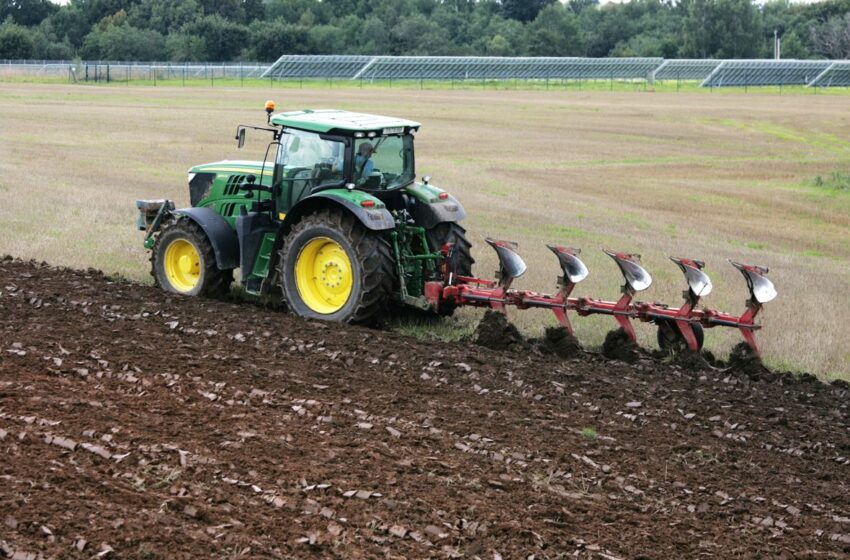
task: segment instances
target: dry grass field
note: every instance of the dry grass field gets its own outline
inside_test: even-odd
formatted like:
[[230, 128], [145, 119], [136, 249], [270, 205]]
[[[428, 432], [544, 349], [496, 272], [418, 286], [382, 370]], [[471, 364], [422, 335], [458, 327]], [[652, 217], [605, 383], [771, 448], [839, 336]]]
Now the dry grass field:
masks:
[[[684, 281], [667, 254], [706, 260], [716, 288], [704, 303], [729, 311], [741, 311], [747, 293], [743, 279], [725, 259], [768, 265], [781, 296], [765, 308], [760, 338], [769, 366], [810, 371], [827, 378], [850, 377], [850, 356], [845, 315], [850, 297], [850, 193], [828, 180], [833, 173], [850, 173], [850, 113], [846, 96], [771, 95], [737, 92], [699, 93], [538, 91], [463, 91], [403, 89], [226, 89], [79, 86], [0, 83], [0, 252], [75, 267], [94, 267], [148, 282], [148, 262], [134, 224], [136, 198], [173, 198], [180, 204], [188, 203], [185, 170], [193, 164], [218, 160], [262, 158], [265, 138], [256, 135], [241, 154], [232, 139], [237, 123], [262, 124], [264, 99], [275, 98], [279, 108], [335, 107], [409, 117], [425, 124], [417, 139], [418, 169], [464, 202], [480, 275], [490, 276], [497, 263], [482, 238], [492, 236], [518, 241], [531, 270], [515, 285], [540, 290], [554, 290], [558, 267], [545, 242], [579, 246], [592, 275], [576, 289], [577, 295], [616, 298], [620, 274], [600, 247], [640, 253], [656, 282], [643, 298], [678, 304]], [[576, 319], [578, 336], [586, 345], [598, 345], [614, 321], [604, 318]], [[740, 337], [726, 328], [707, 331], [706, 347], [723, 356]], [[512, 313], [512, 319], [529, 334], [538, 333], [553, 320], [544, 312]], [[648, 324], [637, 326], [645, 345], [654, 345], [654, 331]], [[469, 310], [459, 317], [460, 330], [471, 324], [478, 313]]]

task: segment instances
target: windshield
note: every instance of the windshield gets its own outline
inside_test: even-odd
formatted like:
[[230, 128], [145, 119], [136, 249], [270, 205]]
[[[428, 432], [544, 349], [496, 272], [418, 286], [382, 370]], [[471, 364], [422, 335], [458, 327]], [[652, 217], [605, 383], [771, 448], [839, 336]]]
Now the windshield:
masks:
[[414, 161], [413, 138], [410, 134], [403, 136], [390, 136], [371, 139], [360, 139], [355, 142], [354, 151], [353, 180], [357, 188], [365, 190], [389, 190], [402, 187], [412, 182], [415, 176]]

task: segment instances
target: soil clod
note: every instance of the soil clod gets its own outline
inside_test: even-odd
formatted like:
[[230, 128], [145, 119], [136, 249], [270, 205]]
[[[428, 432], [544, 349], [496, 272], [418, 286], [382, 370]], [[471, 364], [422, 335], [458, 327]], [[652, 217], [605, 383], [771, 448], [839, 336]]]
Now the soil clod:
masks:
[[734, 370], [744, 374], [752, 379], [757, 380], [764, 376], [772, 377], [771, 373], [763, 364], [760, 358], [756, 356], [751, 347], [745, 342], [741, 342], [734, 347], [731, 352], [728, 361], [728, 366]]
[[577, 357], [581, 354], [583, 350], [577, 338], [568, 334], [564, 328], [560, 327], [547, 327], [544, 333], [544, 337], [542, 343], [542, 348], [545, 352], [554, 354], [562, 358], [568, 359]]
[[639, 347], [635, 343], [631, 341], [626, 332], [622, 328], [608, 332], [602, 346], [602, 352], [604, 356], [608, 358], [622, 361], [631, 364], [636, 363], [640, 355]]
[[477, 345], [496, 350], [509, 350], [518, 346], [522, 346], [524, 342], [522, 337], [518, 330], [513, 324], [508, 321], [506, 315], [495, 310], [490, 309], [485, 312], [483, 317], [477, 326], [473, 338], [473, 342]]

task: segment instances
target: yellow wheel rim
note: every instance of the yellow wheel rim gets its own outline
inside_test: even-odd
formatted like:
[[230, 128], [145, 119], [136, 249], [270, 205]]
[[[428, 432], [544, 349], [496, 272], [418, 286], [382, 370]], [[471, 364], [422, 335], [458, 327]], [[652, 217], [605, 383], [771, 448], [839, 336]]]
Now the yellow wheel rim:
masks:
[[341, 245], [327, 237], [318, 237], [309, 241], [300, 251], [295, 262], [295, 279], [298, 292], [303, 302], [314, 312], [322, 314], [331, 314], [340, 310], [347, 302], [352, 291], [353, 281], [353, 272], [350, 259]]
[[177, 239], [169, 244], [165, 251], [164, 262], [164, 270], [169, 282], [174, 289], [182, 294], [190, 292], [200, 283], [201, 261], [199, 253], [193, 244], [183, 239]]

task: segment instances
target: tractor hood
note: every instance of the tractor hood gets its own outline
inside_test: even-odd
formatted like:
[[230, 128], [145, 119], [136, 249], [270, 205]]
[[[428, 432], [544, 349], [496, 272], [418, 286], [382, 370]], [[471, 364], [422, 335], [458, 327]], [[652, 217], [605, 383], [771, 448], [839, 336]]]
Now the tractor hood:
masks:
[[[263, 171], [263, 162], [259, 161], [231, 160], [222, 160], [222, 161], [198, 165], [193, 167], [188, 170], [189, 173], [204, 173], [227, 174], [253, 174], [259, 177]], [[266, 162], [265, 167], [265, 175], [271, 178], [274, 166], [272, 162]]]

